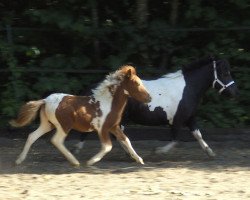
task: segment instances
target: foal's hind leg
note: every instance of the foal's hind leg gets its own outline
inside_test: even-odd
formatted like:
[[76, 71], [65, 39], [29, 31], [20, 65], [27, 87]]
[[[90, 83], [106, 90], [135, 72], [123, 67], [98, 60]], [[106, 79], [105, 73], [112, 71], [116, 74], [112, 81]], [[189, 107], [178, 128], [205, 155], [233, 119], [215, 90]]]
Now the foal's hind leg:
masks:
[[72, 155], [64, 145], [64, 141], [67, 135], [64, 131], [60, 125], [59, 124], [56, 128], [57, 130], [55, 134], [52, 138], [51, 141], [54, 146], [67, 158], [67, 160], [75, 166], [79, 166], [80, 164], [78, 160]]
[[117, 139], [120, 143], [126, 152], [130, 154], [132, 158], [136, 160], [136, 162], [143, 164], [144, 164], [143, 160], [136, 152], [133, 148], [129, 139], [123, 132], [119, 126], [116, 126], [111, 132], [115, 135]]
[[53, 129], [53, 125], [49, 122], [45, 114], [44, 109], [45, 108], [41, 108], [40, 115], [40, 124], [38, 128], [38, 129], [31, 133], [30, 133], [26, 142], [23, 150], [16, 161], [16, 164], [20, 164], [24, 161], [31, 146], [37, 139], [46, 133], [52, 130]]

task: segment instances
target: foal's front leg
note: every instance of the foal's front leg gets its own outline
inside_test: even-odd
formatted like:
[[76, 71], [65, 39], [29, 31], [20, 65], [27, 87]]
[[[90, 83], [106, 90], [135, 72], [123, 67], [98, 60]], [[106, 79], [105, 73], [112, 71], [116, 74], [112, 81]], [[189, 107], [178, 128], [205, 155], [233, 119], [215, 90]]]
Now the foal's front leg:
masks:
[[117, 139], [120, 143], [126, 152], [130, 154], [132, 158], [133, 158], [139, 163], [144, 164], [143, 160], [136, 152], [133, 148], [131, 143], [129, 139], [123, 132], [119, 126], [117, 126], [110, 131], [115, 135]]
[[107, 153], [111, 151], [112, 147], [111, 139], [110, 138], [109, 132], [108, 130], [104, 130], [99, 132], [98, 133], [101, 143], [102, 146], [100, 151], [88, 161], [87, 160], [87, 165], [92, 165], [97, 162], [101, 160]]

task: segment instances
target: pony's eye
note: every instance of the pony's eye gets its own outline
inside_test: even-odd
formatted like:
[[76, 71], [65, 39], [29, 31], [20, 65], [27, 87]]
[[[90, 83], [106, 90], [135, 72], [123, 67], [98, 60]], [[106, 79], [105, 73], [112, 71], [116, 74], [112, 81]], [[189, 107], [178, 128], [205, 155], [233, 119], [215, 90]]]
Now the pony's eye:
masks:
[[230, 72], [228, 70], [225, 74], [226, 76], [230, 76]]

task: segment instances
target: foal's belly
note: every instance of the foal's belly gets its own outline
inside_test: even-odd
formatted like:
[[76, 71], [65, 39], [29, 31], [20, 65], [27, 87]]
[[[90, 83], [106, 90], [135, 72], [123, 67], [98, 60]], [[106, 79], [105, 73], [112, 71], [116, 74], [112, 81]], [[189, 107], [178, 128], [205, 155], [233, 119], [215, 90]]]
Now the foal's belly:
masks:
[[72, 130], [73, 129], [80, 132], [90, 132], [94, 131], [94, 127], [90, 124], [80, 123], [82, 124], [73, 124]]

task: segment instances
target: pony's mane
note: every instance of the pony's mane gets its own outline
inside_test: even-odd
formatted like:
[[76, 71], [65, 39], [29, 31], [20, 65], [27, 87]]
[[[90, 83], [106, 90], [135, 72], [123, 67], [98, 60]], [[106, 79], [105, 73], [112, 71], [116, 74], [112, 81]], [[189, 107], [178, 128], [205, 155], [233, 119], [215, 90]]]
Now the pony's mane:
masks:
[[115, 92], [117, 88], [124, 79], [125, 75], [127, 74], [128, 70], [131, 70], [131, 74], [136, 74], [136, 71], [134, 67], [130, 65], [125, 65], [123, 66], [122, 66], [117, 70], [114, 72], [107, 75], [106, 74], [105, 80], [100, 83], [96, 88], [97, 89], [92, 90], [92, 91], [95, 96], [102, 95], [108, 92], [112, 91], [113, 94]]
[[200, 59], [198, 59], [189, 64], [182, 66], [182, 71], [184, 72], [199, 68], [211, 62], [211, 64], [214, 60], [214, 57], [212, 56], [206, 56], [208, 57], [204, 57]]
[[182, 75], [182, 74], [181, 70], [178, 70], [178, 71], [171, 73], [166, 74], [162, 76], [162, 78], [166, 78], [173, 79]]

